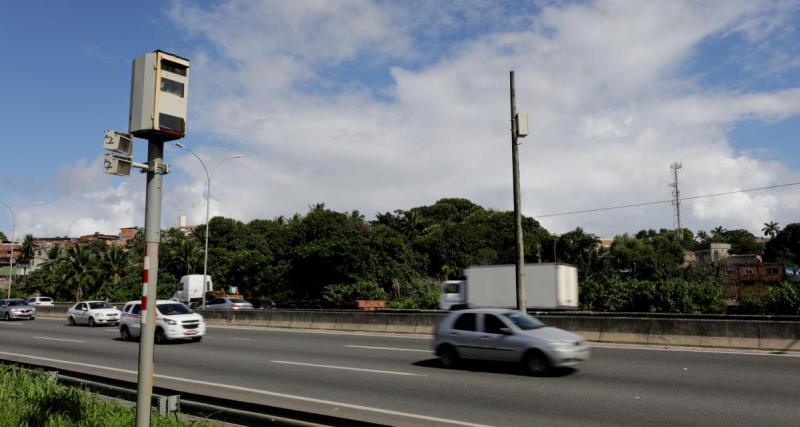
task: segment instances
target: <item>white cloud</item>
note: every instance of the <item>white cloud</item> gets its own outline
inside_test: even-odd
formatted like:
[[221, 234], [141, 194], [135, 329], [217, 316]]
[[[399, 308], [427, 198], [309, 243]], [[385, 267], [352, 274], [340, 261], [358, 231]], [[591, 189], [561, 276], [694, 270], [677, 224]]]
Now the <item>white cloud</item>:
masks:
[[[516, 70], [518, 109], [529, 113], [531, 133], [520, 148], [524, 214], [534, 215], [669, 198], [670, 163], [680, 160], [683, 195], [705, 194], [799, 180], [798, 175], [783, 164], [736, 151], [726, 133], [739, 119], [780, 120], [800, 114], [800, 89], [789, 87], [773, 91], [704, 89], [685, 68], [708, 38], [744, 34], [743, 43], [761, 44], [781, 28], [762, 23], [787, 20], [785, 3], [746, 1], [702, 2], [650, 2], [602, 1], [544, 6], [538, 16], [526, 11], [504, 12], [492, 3], [413, 3], [414, 9], [389, 2], [229, 2], [210, 7], [178, 2], [169, 13], [174, 22], [200, 42], [193, 56], [191, 131], [213, 137], [220, 144], [196, 147], [203, 158], [220, 159], [240, 150], [249, 157], [222, 165], [212, 187], [212, 212], [247, 220], [303, 212], [316, 201], [338, 210], [358, 209], [365, 214], [429, 204], [442, 197], [465, 197], [488, 208], [508, 209], [512, 207], [508, 91], [508, 70]], [[787, 190], [685, 202], [684, 224], [693, 229], [744, 227], [756, 232], [765, 221], [792, 222], [800, 199]], [[542, 219], [544, 225], [559, 232], [578, 226], [604, 236], [647, 228], [672, 227], [671, 206], [660, 206]], [[172, 151], [174, 167], [190, 176], [168, 178], [165, 203], [166, 225], [181, 212], [197, 224], [205, 218], [204, 175], [192, 157]], [[82, 207], [74, 229], [123, 226], [135, 221], [142, 204], [123, 201], [127, 182], [107, 193], [90, 185], [80, 198], [88, 204], [117, 203], [110, 213]], [[384, 87], [362, 80], [359, 65], [384, 70]], [[454, 44], [448, 42], [461, 27], [473, 31]], [[347, 78], [340, 82], [328, 72], [333, 69]], [[509, 16], [515, 17], [508, 31], [501, 23]], [[80, 166], [67, 175], [80, 175]]]

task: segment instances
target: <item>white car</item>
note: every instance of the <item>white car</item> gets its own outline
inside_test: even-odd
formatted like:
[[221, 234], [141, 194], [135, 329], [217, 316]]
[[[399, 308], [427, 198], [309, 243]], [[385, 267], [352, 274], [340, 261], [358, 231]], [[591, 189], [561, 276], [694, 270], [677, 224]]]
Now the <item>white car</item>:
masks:
[[54, 302], [52, 298], [44, 296], [40, 296], [38, 297], [31, 297], [27, 299], [28, 304], [32, 306], [47, 306], [51, 307], [54, 306]]
[[[206, 330], [206, 325], [202, 316], [194, 312], [188, 307], [182, 303], [170, 300], [157, 300], [155, 342], [161, 344], [171, 340], [182, 339], [189, 339], [193, 341], [200, 341]], [[141, 301], [131, 301], [126, 303], [122, 311], [122, 318], [120, 324], [120, 335], [123, 340], [128, 340], [141, 336]]]
[[67, 315], [70, 325], [85, 324], [91, 327], [99, 325], [119, 325], [121, 312], [111, 304], [105, 301], [81, 301], [68, 309]]

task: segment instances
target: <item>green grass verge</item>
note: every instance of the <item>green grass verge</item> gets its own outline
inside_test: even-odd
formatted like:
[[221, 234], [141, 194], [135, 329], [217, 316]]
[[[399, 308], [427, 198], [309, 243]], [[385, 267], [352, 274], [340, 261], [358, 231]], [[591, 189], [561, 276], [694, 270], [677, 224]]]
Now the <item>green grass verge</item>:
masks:
[[[0, 365], [0, 426], [55, 427], [69, 426], [126, 427], [135, 425], [136, 413], [135, 407], [128, 407], [97, 399], [86, 390], [61, 384], [41, 371], [36, 371], [8, 365]], [[153, 415], [151, 419], [151, 426], [207, 426], [207, 423], [189, 422], [178, 419], [176, 415], [165, 417]]]

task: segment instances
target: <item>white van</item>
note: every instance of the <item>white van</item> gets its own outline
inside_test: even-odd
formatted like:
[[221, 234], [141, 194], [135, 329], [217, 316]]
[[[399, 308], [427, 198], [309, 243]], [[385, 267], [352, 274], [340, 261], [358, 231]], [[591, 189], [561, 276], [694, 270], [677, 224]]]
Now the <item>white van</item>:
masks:
[[[206, 325], [202, 316], [194, 312], [188, 307], [182, 303], [170, 300], [159, 300], [155, 303], [157, 308], [156, 321], [155, 342], [159, 344], [178, 339], [189, 339], [196, 342], [201, 340], [206, 330]], [[130, 301], [124, 306], [120, 323], [120, 335], [123, 340], [129, 340], [140, 336], [141, 320], [141, 301]]]

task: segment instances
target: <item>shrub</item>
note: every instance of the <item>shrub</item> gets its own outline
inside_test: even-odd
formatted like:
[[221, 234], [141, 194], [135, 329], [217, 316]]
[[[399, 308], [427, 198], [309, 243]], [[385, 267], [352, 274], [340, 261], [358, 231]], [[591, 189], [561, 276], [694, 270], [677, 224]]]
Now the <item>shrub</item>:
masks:
[[724, 303], [722, 287], [717, 283], [709, 281], [702, 281], [698, 282], [679, 279], [671, 279], [655, 281], [609, 279], [611, 280], [587, 280], [579, 286], [580, 298], [580, 306], [581, 310], [619, 312], [654, 312], [677, 313], [717, 313], [723, 311]]
[[800, 315], [800, 286], [794, 283], [788, 282], [782, 282], [782, 283], [770, 286], [766, 294], [752, 294], [748, 295], [742, 299], [739, 305], [735, 308], [735, 312], [739, 314], [758, 314], [781, 315]]
[[[65, 386], [61, 384], [41, 371], [33, 371], [13, 366], [0, 365], [0, 421], [0, 425], [9, 426], [90, 426], [95, 427], [116, 426], [120, 427], [134, 425], [136, 416], [135, 408], [122, 406], [97, 400], [93, 395], [83, 389]], [[173, 417], [164, 417], [153, 415], [151, 419], [151, 426], [186, 426], [207, 424], [185, 422]]]
[[387, 294], [377, 283], [366, 280], [361, 280], [350, 284], [339, 284], [329, 285], [324, 288], [322, 295], [324, 301], [332, 303], [341, 301], [368, 300], [383, 300], [387, 299]]
[[398, 290], [399, 298], [395, 298], [387, 304], [390, 308], [401, 309], [432, 309], [438, 306], [441, 289], [437, 281], [431, 278], [420, 278], [408, 283], [400, 284]]

